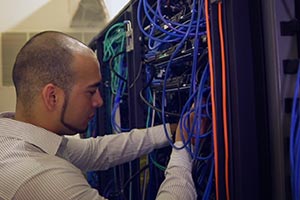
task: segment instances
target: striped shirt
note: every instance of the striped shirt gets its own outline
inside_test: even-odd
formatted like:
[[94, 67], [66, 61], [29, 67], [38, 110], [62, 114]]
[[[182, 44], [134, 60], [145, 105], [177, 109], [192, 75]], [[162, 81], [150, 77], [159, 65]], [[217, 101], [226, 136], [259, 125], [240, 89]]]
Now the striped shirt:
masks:
[[[65, 200], [70, 199], [91, 200], [105, 199], [99, 195], [98, 191], [90, 187], [82, 172], [93, 170], [104, 170], [117, 165], [127, 162], [150, 152], [155, 148], [160, 148], [168, 144], [161, 125], [148, 129], [134, 129], [127, 134], [109, 135], [101, 137], [86, 139], [67, 138], [31, 124], [13, 120], [13, 114], [9, 113], [5, 113], [0, 115], [0, 199], [9, 200], [7, 199], [38, 200], [42, 199], [49, 200]], [[173, 151], [166, 173], [166, 178], [160, 189], [157, 199], [195, 199], [195, 193], [191, 177], [191, 163], [189, 155], [184, 151]], [[184, 198], [180, 197], [181, 194], [186, 194]]]

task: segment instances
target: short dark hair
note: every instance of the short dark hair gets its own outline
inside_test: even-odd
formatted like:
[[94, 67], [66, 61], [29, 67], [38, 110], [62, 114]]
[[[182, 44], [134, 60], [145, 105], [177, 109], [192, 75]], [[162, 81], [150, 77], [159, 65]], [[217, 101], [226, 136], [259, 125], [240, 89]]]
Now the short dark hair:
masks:
[[74, 56], [74, 49], [72, 44], [76, 44], [79, 41], [63, 33], [54, 31], [45, 31], [34, 36], [23, 46], [17, 56], [13, 69], [13, 81], [16, 89], [17, 99], [26, 107], [30, 106], [33, 102], [36, 96], [47, 83], [52, 83], [61, 88], [67, 93], [72, 87], [74, 83], [74, 73], [71, 66]]

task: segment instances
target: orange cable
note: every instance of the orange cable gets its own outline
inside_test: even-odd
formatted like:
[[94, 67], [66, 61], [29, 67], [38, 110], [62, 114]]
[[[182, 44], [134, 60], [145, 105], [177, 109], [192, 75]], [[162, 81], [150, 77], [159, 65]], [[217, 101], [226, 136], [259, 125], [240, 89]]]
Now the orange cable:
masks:
[[225, 55], [224, 38], [223, 29], [222, 8], [222, 2], [218, 2], [218, 21], [219, 27], [220, 41], [221, 53], [222, 73], [222, 92], [223, 116], [224, 134], [224, 138], [225, 158], [225, 180], [226, 194], [227, 200], [230, 200], [229, 179], [229, 150], [228, 133], [228, 129], [227, 108], [227, 97], [226, 70]]
[[210, 79], [211, 91], [212, 111], [212, 115], [213, 135], [214, 149], [215, 169], [215, 180], [216, 196], [216, 200], [219, 200], [219, 182], [218, 163], [218, 152], [217, 137], [217, 133], [216, 114], [215, 100], [214, 81], [214, 75], [212, 57], [211, 35], [210, 30], [209, 16], [209, 12], [208, 7], [209, 7], [208, 0], [205, 0], [205, 10], [206, 26], [207, 36], [208, 54], [210, 73]]

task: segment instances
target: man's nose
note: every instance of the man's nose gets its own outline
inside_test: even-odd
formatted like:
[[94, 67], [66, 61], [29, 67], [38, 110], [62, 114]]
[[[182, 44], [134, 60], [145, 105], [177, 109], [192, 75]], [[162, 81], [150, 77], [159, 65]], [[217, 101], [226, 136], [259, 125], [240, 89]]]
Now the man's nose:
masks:
[[103, 104], [103, 100], [100, 93], [99, 89], [98, 88], [94, 97], [93, 103], [93, 107], [101, 107]]

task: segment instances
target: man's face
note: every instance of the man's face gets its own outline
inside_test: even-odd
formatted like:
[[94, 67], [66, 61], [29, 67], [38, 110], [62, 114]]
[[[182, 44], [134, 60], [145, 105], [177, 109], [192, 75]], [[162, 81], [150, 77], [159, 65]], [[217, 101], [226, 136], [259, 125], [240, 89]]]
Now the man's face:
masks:
[[84, 56], [79, 54], [75, 56], [74, 66], [76, 77], [75, 83], [71, 90], [68, 94], [65, 94], [64, 104], [63, 105], [61, 115], [61, 122], [67, 129], [71, 131], [71, 134], [78, 133], [82, 133], [86, 131], [88, 126], [88, 122], [92, 119], [95, 114], [96, 108], [103, 106], [103, 100], [99, 92], [98, 88], [101, 81], [101, 76], [99, 70], [99, 66], [96, 57], [91, 56], [87, 55]]

